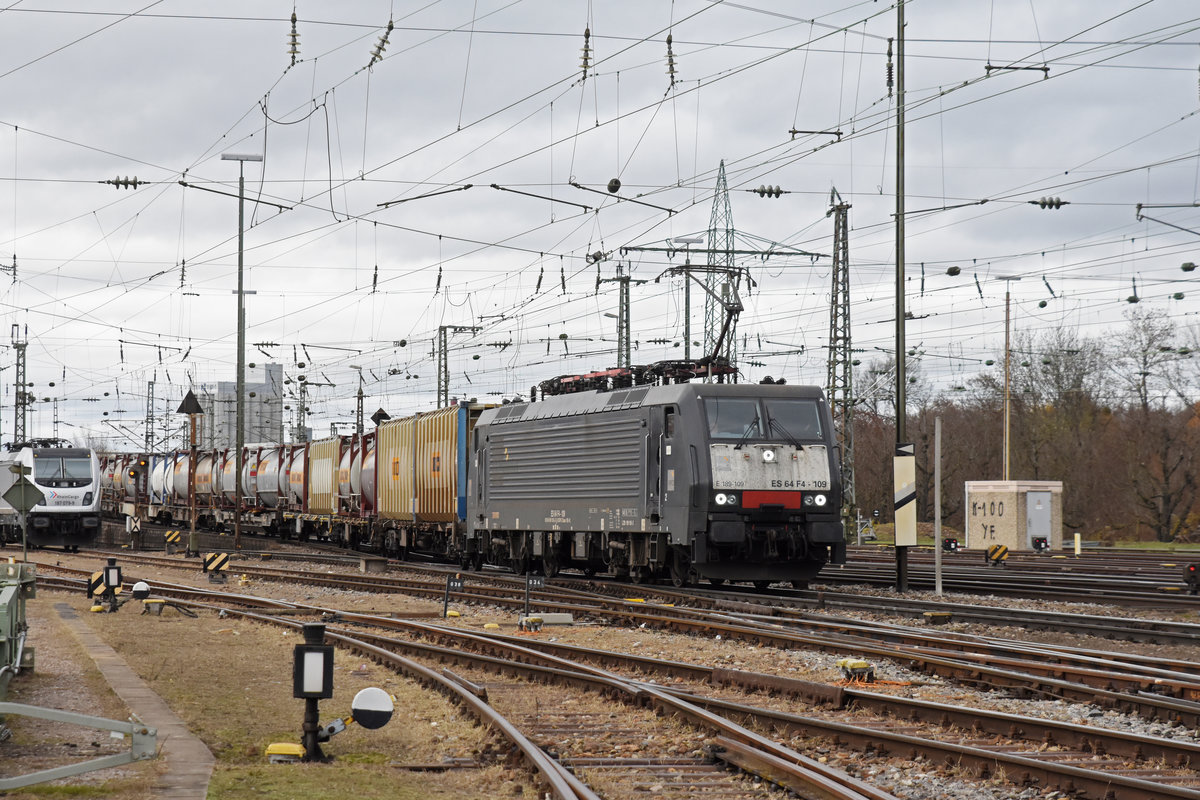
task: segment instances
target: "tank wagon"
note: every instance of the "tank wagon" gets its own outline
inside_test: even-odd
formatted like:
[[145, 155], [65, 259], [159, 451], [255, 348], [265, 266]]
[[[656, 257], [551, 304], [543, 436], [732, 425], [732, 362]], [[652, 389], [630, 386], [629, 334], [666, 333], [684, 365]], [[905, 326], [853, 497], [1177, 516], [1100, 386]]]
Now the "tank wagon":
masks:
[[[319, 539], [400, 558], [412, 552], [467, 562], [465, 527], [468, 432], [485, 405], [463, 404], [384, 422], [370, 432], [287, 445], [269, 444], [245, 446], [241, 476], [243, 529], [298, 540]], [[109, 454], [104, 457], [105, 510], [113, 515], [134, 515], [166, 524], [189, 524], [189, 451], [162, 454]], [[236, 515], [236, 450], [197, 451], [193, 481], [198, 528], [225, 531], [233, 527]]]
[[[26, 523], [26, 542], [33, 547], [61, 547], [65, 550], [76, 550], [94, 543], [100, 527], [100, 466], [96, 453], [89, 448], [72, 447], [60, 440], [49, 439], [17, 444], [0, 456], [0, 494], [7, 490], [17, 478], [20, 471], [43, 493], [44, 500], [29, 511]], [[21, 542], [21, 530], [17, 513], [8, 503], [0, 499], [0, 538], [13, 542]]]
[[[476, 568], [489, 564], [553, 575], [563, 568], [609, 573], [636, 581], [667, 576], [680, 585], [698, 580], [807, 583], [827, 563], [844, 561], [839, 474], [831, 417], [821, 391], [815, 387], [686, 383], [577, 392], [498, 406], [465, 403], [381, 423], [373, 431], [300, 444], [247, 446], [242, 474], [243, 523], [286, 538], [323, 538], [353, 548], [399, 557], [421, 554]], [[108, 457], [113, 507], [165, 521], [188, 519], [187, 451], [163, 455], [119, 455]], [[200, 525], [228, 529], [235, 516], [234, 451], [199, 453], [193, 483]], [[142, 464], [148, 480], [130, 477], [129, 463]]]

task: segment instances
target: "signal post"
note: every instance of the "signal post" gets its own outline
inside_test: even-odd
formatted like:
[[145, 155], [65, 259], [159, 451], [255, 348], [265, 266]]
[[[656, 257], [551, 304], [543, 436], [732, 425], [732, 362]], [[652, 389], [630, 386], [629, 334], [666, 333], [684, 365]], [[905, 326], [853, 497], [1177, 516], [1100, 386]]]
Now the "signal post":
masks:
[[185, 557], [194, 557], [199, 555], [198, 537], [196, 530], [197, 517], [195, 485], [197, 462], [197, 427], [198, 419], [204, 412], [193, 392], [189, 390], [176, 413], [189, 415], [189, 442], [190, 446], [188, 470], [188, 497], [190, 528]]

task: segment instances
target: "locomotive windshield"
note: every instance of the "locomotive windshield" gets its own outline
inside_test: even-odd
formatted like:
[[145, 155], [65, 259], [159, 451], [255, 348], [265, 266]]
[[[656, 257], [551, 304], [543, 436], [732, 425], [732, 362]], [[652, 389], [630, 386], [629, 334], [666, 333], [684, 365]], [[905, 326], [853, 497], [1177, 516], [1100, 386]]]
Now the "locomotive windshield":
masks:
[[768, 422], [768, 428], [774, 434], [797, 440], [821, 440], [822, 434], [818, 406], [815, 401], [804, 399], [764, 399]]
[[40, 456], [34, 459], [34, 478], [37, 483], [44, 486], [59, 486], [63, 487], [82, 486], [92, 483], [92, 473], [91, 460], [87, 458]]
[[757, 399], [749, 399], [718, 397], [711, 397], [704, 400], [710, 437], [714, 439], [730, 439], [735, 440], [762, 436], [762, 428]]
[[705, 407], [710, 438], [717, 440], [783, 439], [796, 442], [822, 440], [822, 430], [817, 402], [810, 399], [793, 399], [765, 398], [760, 401], [756, 399], [717, 397], [705, 398]]

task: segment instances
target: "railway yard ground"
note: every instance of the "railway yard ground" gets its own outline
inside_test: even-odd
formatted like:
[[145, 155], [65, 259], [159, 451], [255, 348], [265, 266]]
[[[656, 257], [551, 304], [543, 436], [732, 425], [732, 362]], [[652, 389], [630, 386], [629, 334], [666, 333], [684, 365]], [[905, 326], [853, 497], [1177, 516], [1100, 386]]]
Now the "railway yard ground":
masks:
[[[1038, 754], [1083, 769], [1102, 759], [1118, 778], [1112, 797], [1199, 797], [1200, 638], [1186, 631], [1143, 642], [1030, 626], [1014, 619], [1023, 610], [1067, 613], [1191, 625], [1200, 606], [1164, 610], [911, 591], [901, 596], [882, 588], [813, 585], [830, 599], [844, 593], [878, 600], [872, 609], [839, 610], [833, 602], [779, 617], [791, 597], [745, 593], [697, 618], [687, 617], [688, 598], [666, 599], [667, 588], [624, 585], [597, 589], [596, 606], [585, 608], [585, 580], [557, 602], [573, 610], [574, 624], [518, 629], [522, 595], [514, 576], [466, 576], [472, 584], [501, 583], [494, 600], [481, 593], [453, 597], [443, 618], [445, 577], [392, 563], [384, 577], [401, 583], [385, 590], [332, 584], [326, 578], [364, 579], [360, 564], [236, 559], [225, 586], [214, 586], [195, 559], [116, 552], [126, 582], [147, 581], [161, 597], [169, 586], [234, 593], [296, 604], [268, 612], [287, 621], [326, 622], [328, 630], [367, 630], [357, 616], [403, 622], [410, 647], [430, 650], [404, 656], [451, 674], [508, 719], [520, 722], [541, 750], [586, 779], [588, 789], [570, 797], [777, 798], [800, 796], [765, 780], [763, 766], [734, 770], [736, 746], [683, 712], [664, 712], [659, 695], [675, 694], [712, 713], [724, 703], [768, 708], [777, 721], [726, 710], [753, 732], [821, 767], [849, 775], [855, 793], [822, 796], [983, 800], [1106, 796], [1083, 777], [1047, 780], [1033, 767], [979, 766], [975, 752], [1014, 749], [1015, 731], [1041, 720], [1063, 725], [1064, 732], [1033, 732], [1022, 765]], [[6, 793], [13, 800], [54, 796], [132, 798], [190, 796], [220, 798], [537, 798], [552, 796], [543, 780], [464, 705], [374, 655], [368, 644], [336, 649], [333, 697], [320, 702], [322, 724], [349, 715], [350, 701], [361, 688], [378, 686], [396, 698], [393, 721], [377, 731], [353, 725], [323, 745], [331, 763], [268, 765], [266, 747], [273, 742], [299, 743], [304, 704], [292, 696], [292, 654], [301, 632], [209, 603], [167, 605], [155, 616], [130, 599], [116, 613], [90, 613], [93, 600], [58, 583], [58, 573], [98, 571], [109, 553], [35, 551], [40, 585], [26, 608], [37, 667], [11, 683], [8, 700], [124, 720], [131, 711], [109, 685], [78, 631], [82, 625], [110, 647], [207, 747], [216, 761], [206, 787], [191, 795], [164, 788], [177, 764], [162, 758]], [[13, 717], [10, 738], [0, 743], [0, 778], [118, 751], [123, 745], [95, 731]], [[518, 662], [567, 658], [596, 670], [589, 681], [637, 681], [638, 703], [615, 702], [622, 690], [588, 691], [562, 678], [565, 661], [544, 667], [559, 674], [538, 678], [495, 666], [488, 636], [519, 650]], [[943, 625], [918, 611], [897, 612], [901, 599], [996, 608], [991, 622], [975, 622], [953, 613]], [[993, 716], [998, 721], [932, 722], [915, 711], [880, 711], [887, 698]], [[1082, 654], [1078, 677], [1058, 667], [1023, 687], [1012, 676], [1064, 652]], [[1101, 651], [1119, 663], [1145, 658], [1138, 689], [1120, 684], [1119, 668], [1100, 663]], [[1117, 744], [1096, 745], [1086, 732], [1102, 730], [1133, 738], [1135, 756], [1121, 756]], [[962, 639], [964, 656], [985, 654], [975, 667], [950, 666], [950, 639]], [[940, 737], [953, 755], [934, 756], [905, 737]], [[936, 634], [943, 643], [908, 643], [908, 631]], [[1000, 651], [996, 640], [1020, 642], [1024, 656]], [[677, 628], [650, 615], [657, 610], [679, 614]], [[1073, 727], [1085, 731], [1082, 745], [1064, 739]], [[641, 661], [618, 664], [603, 654], [624, 654]], [[1094, 702], [1081, 692], [1099, 674]], [[288, 579], [265, 569], [300, 569]], [[1180, 749], [1148, 752], [1163, 741]], [[901, 656], [900, 646], [923, 648]]]

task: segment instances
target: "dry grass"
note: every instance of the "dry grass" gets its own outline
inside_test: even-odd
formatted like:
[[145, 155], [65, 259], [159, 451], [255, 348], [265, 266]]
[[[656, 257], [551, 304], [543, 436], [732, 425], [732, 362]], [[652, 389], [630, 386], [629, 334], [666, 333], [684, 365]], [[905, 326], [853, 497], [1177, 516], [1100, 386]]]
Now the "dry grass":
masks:
[[[22, 673], [9, 685], [8, 701], [121, 720], [128, 718], [128, 709], [105, 682], [81, 644], [54, 611], [54, 604], [66, 602], [78, 610], [79, 604], [72, 599], [43, 595], [27, 603], [26, 618], [30, 628], [29, 645], [35, 649], [35, 671]], [[0, 775], [12, 777], [126, 751], [129, 744], [110, 739], [102, 732], [80, 726], [48, 722], [22, 716], [10, 716], [6, 722], [14, 734], [9, 741], [0, 743]], [[152, 796], [151, 787], [162, 764], [145, 762], [94, 772], [70, 779], [4, 792], [6, 800], [54, 797], [95, 798], [144, 798]]]
[[[304, 703], [292, 697], [291, 675], [294, 647], [303, 637], [272, 626], [203, 614], [195, 620], [168, 609], [161, 616], [141, 615], [139, 603], [131, 602], [115, 614], [87, 614], [88, 601], [80, 597], [42, 593], [39, 626], [54, 618], [51, 603], [68, 601], [201, 738], [218, 759], [208, 796], [225, 800], [342, 796], [351, 791], [360, 800], [379, 798], [456, 800], [483, 797], [537, 797], [525, 773], [497, 766], [439, 772], [405, 770], [404, 765], [437, 765], [447, 758], [472, 758], [489, 748], [492, 738], [447, 700], [371, 662], [338, 651], [335, 659], [334, 698], [321, 701], [321, 722], [349, 716], [352, 696], [366, 686], [379, 686], [396, 697], [396, 712], [389, 726], [371, 732], [353, 725], [322, 747], [335, 761], [325, 765], [267, 765], [264, 751], [271, 742], [299, 743]], [[140, 784], [115, 782], [99, 793], [76, 795], [130, 800], [147, 797], [145, 779]], [[54, 796], [61, 792], [43, 786], [5, 799]], [[30, 633], [34, 646], [51, 631], [35, 627]], [[75, 661], [91, 660], [76, 645]], [[81, 672], [95, 674], [89, 662]], [[123, 708], [109, 714], [123, 719]]]

